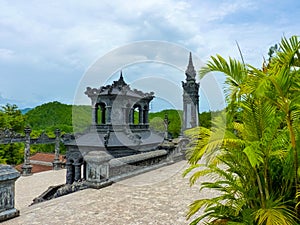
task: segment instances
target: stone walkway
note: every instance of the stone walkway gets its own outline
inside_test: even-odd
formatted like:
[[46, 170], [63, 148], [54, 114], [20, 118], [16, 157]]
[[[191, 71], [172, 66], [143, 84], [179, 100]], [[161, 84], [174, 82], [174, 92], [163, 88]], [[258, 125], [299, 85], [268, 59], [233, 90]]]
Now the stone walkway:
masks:
[[48, 186], [64, 183], [65, 177], [65, 170], [43, 172], [32, 176], [19, 178], [16, 184], [16, 208], [20, 210], [20, 216], [2, 223], [4, 225], [28, 225], [41, 224], [45, 225], [60, 224], [76, 224], [131, 225], [145, 224], [160, 225], [174, 225], [189, 224], [185, 217], [189, 204], [194, 200], [204, 196], [207, 197], [208, 193], [199, 193], [199, 186], [190, 187], [188, 183], [188, 179], [182, 177], [182, 173], [187, 166], [187, 161], [182, 161], [171, 165], [118, 182], [108, 187], [99, 190], [93, 189], [88, 189], [45, 202], [28, 207], [34, 197], [36, 197], [48, 188]]

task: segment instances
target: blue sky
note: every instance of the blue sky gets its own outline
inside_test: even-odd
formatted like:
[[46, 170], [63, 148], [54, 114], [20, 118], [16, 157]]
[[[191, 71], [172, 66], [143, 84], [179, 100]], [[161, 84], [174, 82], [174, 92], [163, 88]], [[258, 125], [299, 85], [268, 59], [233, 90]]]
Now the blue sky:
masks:
[[[75, 103], [90, 103], [83, 93], [85, 86], [98, 87], [118, 76], [118, 70], [123, 68], [126, 81], [134, 88], [145, 88], [145, 84], [154, 83], [146, 87], [155, 89], [156, 96], [168, 105], [177, 108], [181, 107], [180, 81], [184, 79], [184, 68], [188, 61], [186, 52], [192, 51], [197, 69], [208, 60], [210, 55], [220, 54], [225, 57], [231, 56], [238, 58], [239, 54], [236, 45], [237, 40], [241, 48], [246, 62], [259, 67], [262, 62], [263, 56], [267, 56], [268, 48], [278, 42], [282, 36], [299, 35], [300, 12], [300, 2], [296, 0], [278, 1], [265, 0], [197, 1], [155, 0], [135, 1], [103, 1], [89, 0], [84, 1], [56, 0], [47, 1], [31, 0], [26, 1], [0, 0], [0, 104], [12, 103], [17, 104], [19, 108], [32, 107], [51, 101], [58, 101], [70, 104]], [[152, 52], [140, 52], [135, 49], [137, 44], [148, 40], [163, 42], [168, 46], [177, 45], [179, 49], [185, 49], [184, 56], [175, 56], [176, 51], [165, 51], [163, 57], [148, 55], [156, 53], [154, 48]], [[201, 93], [202, 99], [200, 111], [220, 108], [223, 104], [220, 98], [212, 96], [209, 92], [218, 91], [209, 87], [213, 81], [200, 81], [203, 89]], [[108, 73], [104, 73], [103, 66], [96, 71], [99, 80], [90, 77], [90, 70], [112, 52], [117, 53], [106, 66], [116, 63], [118, 67]], [[180, 58], [179, 66], [174, 66], [163, 61], [168, 58]], [[132, 58], [128, 65], [120, 63], [119, 57], [124, 56]], [[119, 50], [124, 46], [132, 46], [133, 50], [128, 50], [124, 55]], [[159, 109], [157, 100], [153, 105], [155, 111]], [[217, 83], [222, 83], [222, 79], [216, 75]], [[157, 77], [151, 81], [148, 77]]]

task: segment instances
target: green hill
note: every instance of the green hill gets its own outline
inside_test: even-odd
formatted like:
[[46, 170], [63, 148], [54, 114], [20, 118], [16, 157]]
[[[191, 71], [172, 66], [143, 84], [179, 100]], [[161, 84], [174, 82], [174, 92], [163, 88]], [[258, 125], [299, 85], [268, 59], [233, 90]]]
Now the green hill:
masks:
[[[53, 102], [46, 103], [32, 109], [25, 114], [26, 118], [26, 125], [29, 125], [35, 132], [40, 131], [45, 131], [50, 134], [57, 128], [66, 133], [74, 132], [78, 132], [82, 131], [90, 125], [91, 121], [91, 106], [74, 106], [60, 103], [60, 102], [55, 101]], [[164, 132], [164, 125], [163, 120], [166, 113], [170, 121], [169, 128], [169, 132], [174, 136], [172, 137], [177, 137], [180, 133], [182, 111], [173, 109], [169, 109], [154, 113], [149, 113], [150, 127], [158, 131]]]
[[26, 124], [30, 126], [34, 130], [41, 130], [49, 132], [53, 132], [57, 128], [66, 133], [73, 132], [72, 111], [76, 112], [75, 113], [76, 117], [81, 119], [75, 119], [74, 130], [80, 131], [87, 127], [90, 123], [90, 106], [75, 106], [59, 103], [61, 102], [53, 101], [55, 102], [46, 103], [36, 107], [26, 113]]
[[[41, 131], [45, 131], [50, 134], [58, 127], [64, 133], [80, 132], [87, 128], [91, 123], [91, 106], [76, 106], [64, 104], [54, 101], [55, 102], [46, 103], [42, 105], [36, 107], [32, 109], [25, 114], [26, 118], [26, 125], [29, 125], [35, 132], [40, 133]], [[182, 114], [182, 110], [168, 109], [162, 111], [153, 113], [149, 112], [149, 123], [151, 128], [155, 130], [160, 132], [164, 132], [164, 120], [166, 113], [170, 122], [169, 127], [169, 131], [173, 137], [178, 137], [180, 133], [181, 129]], [[200, 114], [199, 118], [201, 126], [205, 127], [210, 128], [211, 112], [205, 112]]]

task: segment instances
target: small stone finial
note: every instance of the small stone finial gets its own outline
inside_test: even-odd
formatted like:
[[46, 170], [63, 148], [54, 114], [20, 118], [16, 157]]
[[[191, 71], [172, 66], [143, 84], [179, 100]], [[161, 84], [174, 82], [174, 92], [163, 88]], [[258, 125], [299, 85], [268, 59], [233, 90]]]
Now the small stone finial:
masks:
[[125, 81], [124, 80], [122, 73], [122, 69], [120, 72], [120, 76], [119, 80]]
[[125, 81], [124, 80], [122, 72], [122, 69], [120, 72], [120, 76], [118, 81], [114, 81], [113, 86], [115, 87], [119, 87], [117, 86], [122, 87], [127, 85]]
[[186, 80], [195, 80], [196, 75], [196, 71], [195, 71], [192, 59], [192, 54], [190, 51], [189, 58], [189, 62], [186, 70], [185, 73], [187, 77], [186, 76]]

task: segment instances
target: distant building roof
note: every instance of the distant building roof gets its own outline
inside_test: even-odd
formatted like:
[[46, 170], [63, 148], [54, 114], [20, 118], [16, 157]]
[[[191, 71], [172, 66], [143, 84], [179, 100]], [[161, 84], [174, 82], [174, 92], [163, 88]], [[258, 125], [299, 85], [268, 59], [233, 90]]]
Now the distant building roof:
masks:
[[[52, 163], [55, 157], [55, 154], [53, 153], [45, 153], [37, 152], [37, 153], [31, 156], [30, 158], [31, 162], [32, 160], [46, 162], [50, 162]], [[60, 158], [62, 159], [63, 157], [61, 154]]]
[[[30, 162], [32, 166], [32, 170], [31, 171], [32, 173], [36, 173], [46, 171], [52, 170], [53, 169], [52, 162], [54, 161], [55, 155], [54, 153], [42, 153], [38, 152], [30, 157]], [[14, 167], [21, 172], [22, 170], [22, 165], [24, 164], [20, 164]], [[64, 156], [62, 155], [60, 155], [60, 161], [64, 161]]]

